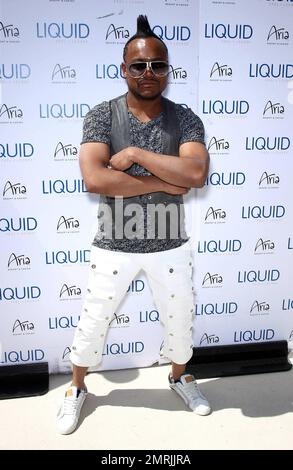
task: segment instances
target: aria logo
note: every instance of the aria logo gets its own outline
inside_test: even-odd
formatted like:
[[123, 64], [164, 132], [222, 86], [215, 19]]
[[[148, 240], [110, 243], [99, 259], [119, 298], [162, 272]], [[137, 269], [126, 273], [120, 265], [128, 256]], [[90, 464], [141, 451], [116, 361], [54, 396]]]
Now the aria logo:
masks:
[[259, 188], [262, 189], [268, 189], [273, 188], [275, 189], [279, 187], [279, 184], [280, 180], [279, 176], [274, 173], [269, 174], [268, 172], [264, 171], [261, 176], [259, 182]]
[[185, 84], [187, 79], [187, 71], [181, 67], [174, 67], [174, 66], [170, 64], [170, 70], [168, 75], [169, 77], [170, 83], [183, 83]]
[[77, 233], [80, 231], [76, 229], [78, 229], [80, 224], [78, 220], [73, 217], [66, 218], [63, 216], [61, 216], [58, 221], [56, 231], [57, 229], [57, 233]]
[[54, 67], [51, 77], [52, 82], [55, 83], [67, 83], [65, 84], [71, 83], [75, 83], [76, 76], [76, 72], [74, 68], [73, 67], [72, 69], [70, 65], [65, 65], [61, 66], [60, 64], [56, 64]]
[[118, 314], [114, 313], [114, 318], [110, 321], [109, 326], [113, 328], [118, 327], [128, 327], [129, 325], [130, 319], [128, 315], [122, 314], [116, 315]]
[[207, 272], [204, 277], [202, 283], [202, 287], [207, 288], [215, 288], [222, 287], [223, 285], [223, 278], [220, 274], [216, 273], [212, 274], [208, 272]]
[[57, 161], [61, 161], [76, 160], [77, 158], [78, 150], [77, 152], [77, 147], [73, 146], [73, 144], [64, 144], [60, 141], [59, 141], [55, 148], [54, 155], [54, 160]]
[[262, 302], [255, 300], [251, 306], [250, 311], [250, 315], [269, 315], [270, 305], [264, 301]]
[[12, 184], [9, 180], [5, 184], [3, 191], [3, 199], [26, 199], [26, 193], [27, 191], [25, 186], [20, 183], [16, 183]]
[[18, 27], [17, 27], [12, 24], [4, 24], [1, 20], [0, 23], [0, 42], [20, 42], [18, 38], [19, 38], [20, 33]]
[[22, 109], [21, 109], [16, 106], [10, 106], [10, 108], [7, 104], [3, 103], [0, 107], [0, 124], [1, 122], [8, 123], [6, 122], [13, 123], [20, 123], [23, 121], [21, 120], [23, 117], [23, 113]]
[[21, 322], [18, 318], [14, 323], [12, 330], [12, 333], [15, 335], [28, 334], [34, 334], [34, 328], [35, 328], [33, 323], [28, 321], [29, 320], [23, 321]]
[[69, 347], [65, 347], [65, 348], [62, 354], [62, 361], [66, 361], [66, 362], [70, 360], [69, 356], [71, 352], [71, 348]]
[[221, 138], [217, 139], [214, 135], [210, 140], [208, 144], [208, 150], [211, 156], [212, 155], [216, 154], [223, 155], [228, 154], [230, 153], [226, 150], [229, 150], [230, 146], [229, 142], [223, 138]]
[[75, 285], [69, 286], [65, 283], [64, 283], [61, 288], [59, 294], [59, 299], [62, 300], [74, 300], [78, 299], [81, 295], [81, 289]]
[[257, 242], [254, 249], [254, 254], [274, 254], [275, 244], [272, 240], [263, 240], [261, 237]]
[[268, 45], [269, 44], [281, 44], [283, 45], [288, 44], [289, 34], [289, 33], [284, 27], [278, 28], [274, 25], [272, 25], [268, 33], [267, 40]]
[[105, 39], [107, 43], [115, 43], [118, 41], [118, 44], [122, 39], [124, 43], [130, 36], [130, 31], [123, 26], [114, 27], [116, 26], [114, 24], [110, 24], [107, 30]]
[[228, 64], [221, 65], [217, 62], [215, 62], [212, 67], [209, 76], [211, 81], [232, 81], [232, 68], [227, 65]]
[[223, 209], [219, 208], [215, 209], [213, 207], [209, 207], [209, 208], [206, 213], [205, 218], [205, 223], [225, 223], [226, 221], [226, 213]]
[[11, 253], [8, 259], [8, 263], [7, 264], [8, 270], [14, 270], [19, 269], [23, 270], [26, 269], [30, 269], [30, 258], [24, 255], [18, 255], [18, 257], [15, 253]]
[[278, 102], [274, 103], [270, 100], [269, 99], [265, 105], [263, 112], [263, 118], [266, 119], [283, 119], [285, 110], [284, 106], [282, 105]]
[[213, 334], [209, 335], [206, 333], [204, 333], [201, 338], [200, 341], [200, 347], [203, 344], [214, 344], [219, 343], [219, 337], [217, 335]]

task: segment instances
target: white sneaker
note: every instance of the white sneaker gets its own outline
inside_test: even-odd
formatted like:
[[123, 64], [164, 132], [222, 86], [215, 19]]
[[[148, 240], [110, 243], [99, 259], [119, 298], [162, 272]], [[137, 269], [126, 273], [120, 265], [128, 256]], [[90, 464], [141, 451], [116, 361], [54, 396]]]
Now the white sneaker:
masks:
[[210, 414], [212, 410], [209, 403], [199, 389], [194, 376], [189, 374], [185, 374], [180, 377], [180, 380], [175, 382], [173, 378], [170, 373], [169, 378], [169, 384], [170, 388], [176, 392], [184, 401], [189, 408], [197, 414], [203, 416]]
[[63, 402], [61, 405], [57, 415], [57, 428], [60, 434], [69, 434], [73, 432], [77, 426], [81, 409], [84, 402], [87, 394], [87, 390], [81, 390], [74, 386], [71, 386], [66, 392]]

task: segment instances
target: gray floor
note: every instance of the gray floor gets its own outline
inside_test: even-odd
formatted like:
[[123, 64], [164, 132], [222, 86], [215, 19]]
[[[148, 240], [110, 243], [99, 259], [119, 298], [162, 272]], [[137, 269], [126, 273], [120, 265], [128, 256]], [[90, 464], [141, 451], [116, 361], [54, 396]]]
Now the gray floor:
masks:
[[80, 425], [74, 433], [68, 436], [58, 435], [55, 428], [55, 416], [58, 405], [71, 376], [61, 375], [50, 377], [50, 391], [44, 396], [5, 400], [0, 400], [0, 449], [101, 449], [105, 450], [124, 449], [175, 449], [293, 449], [293, 371], [276, 373], [219, 378], [199, 381], [202, 390], [210, 400], [214, 411], [210, 416], [200, 417], [189, 411], [181, 400], [167, 385], [168, 364], [149, 368], [94, 373], [87, 375], [87, 384], [90, 392], [82, 410]]

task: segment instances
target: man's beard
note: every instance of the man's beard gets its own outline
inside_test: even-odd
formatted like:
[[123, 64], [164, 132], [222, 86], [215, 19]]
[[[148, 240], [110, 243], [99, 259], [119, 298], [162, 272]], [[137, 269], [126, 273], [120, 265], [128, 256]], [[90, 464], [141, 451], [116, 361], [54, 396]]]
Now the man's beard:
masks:
[[129, 90], [138, 98], [142, 100], [149, 101], [150, 101], [154, 100], [160, 96], [161, 96], [162, 92], [163, 91], [159, 91], [150, 96], [145, 96], [141, 94], [140, 93], [139, 91], [130, 89], [132, 90]]

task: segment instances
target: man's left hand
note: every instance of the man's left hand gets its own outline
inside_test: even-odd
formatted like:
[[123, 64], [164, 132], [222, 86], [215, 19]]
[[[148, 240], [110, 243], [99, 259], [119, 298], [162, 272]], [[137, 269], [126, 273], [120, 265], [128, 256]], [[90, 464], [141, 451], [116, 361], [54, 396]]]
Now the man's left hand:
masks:
[[129, 168], [134, 162], [134, 147], [127, 147], [114, 155], [110, 160], [110, 165], [116, 170], [118, 170], [123, 171]]

